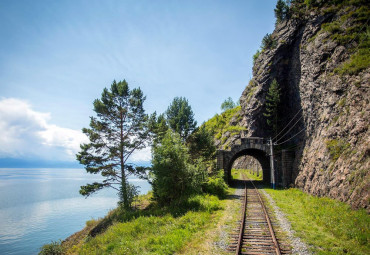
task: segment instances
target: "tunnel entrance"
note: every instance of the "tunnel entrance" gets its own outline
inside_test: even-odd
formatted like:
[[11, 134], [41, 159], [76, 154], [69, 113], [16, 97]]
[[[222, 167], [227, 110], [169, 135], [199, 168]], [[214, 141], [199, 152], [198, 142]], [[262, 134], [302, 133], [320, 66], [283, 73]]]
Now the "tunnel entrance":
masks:
[[241, 159], [245, 158], [250, 161], [251, 165], [249, 166], [253, 167], [253, 164], [257, 165], [260, 172], [261, 180], [263, 182], [269, 185], [271, 177], [270, 168], [270, 164], [268, 155], [263, 151], [256, 149], [246, 149], [246, 150], [239, 151], [241, 152], [235, 154], [231, 159], [228, 164], [226, 170], [228, 174], [228, 179], [232, 181], [232, 172], [233, 166], [237, 164]]
[[271, 174], [269, 157], [269, 152], [270, 148], [267, 143], [266, 139], [255, 137], [250, 137], [248, 138], [243, 138], [240, 140], [240, 144], [236, 144], [232, 146], [231, 150], [219, 150], [217, 156], [217, 165], [218, 169], [223, 169], [225, 173], [226, 180], [229, 182], [232, 178], [231, 171], [233, 167], [234, 162], [239, 158], [244, 156], [248, 156], [253, 158], [258, 161], [261, 171], [262, 169], [263, 183], [270, 183], [271, 178]]
[[243, 175], [249, 179], [255, 181], [263, 181], [263, 172], [262, 167], [258, 160], [253, 157], [248, 155], [244, 155], [236, 159], [233, 163], [231, 169], [231, 180], [239, 180], [244, 179]]

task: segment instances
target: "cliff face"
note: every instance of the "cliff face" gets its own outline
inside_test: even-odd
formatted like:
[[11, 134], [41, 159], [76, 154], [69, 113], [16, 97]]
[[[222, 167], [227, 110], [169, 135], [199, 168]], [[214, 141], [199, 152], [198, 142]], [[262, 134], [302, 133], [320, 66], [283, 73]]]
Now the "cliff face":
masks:
[[[369, 103], [370, 99], [369, 44], [368, 25], [361, 16], [369, 17], [369, 7], [360, 4], [344, 6], [325, 6], [321, 8], [310, 9], [277, 25], [271, 37], [277, 45], [268, 49], [264, 49], [255, 61], [253, 69], [253, 78], [240, 97], [242, 119], [237, 124], [247, 128], [245, 136], [272, 137], [264, 116], [266, 95], [273, 78], [279, 83], [281, 91], [281, 100], [279, 112], [279, 129], [289, 126], [282, 134], [291, 129], [284, 137], [278, 136], [277, 140], [281, 149], [290, 148], [295, 151], [295, 159], [292, 177], [295, 186], [309, 193], [320, 196], [327, 196], [347, 202], [356, 208], [360, 207], [369, 209], [370, 173], [370, 139], [369, 132], [370, 108]], [[358, 57], [364, 61], [358, 62]]]

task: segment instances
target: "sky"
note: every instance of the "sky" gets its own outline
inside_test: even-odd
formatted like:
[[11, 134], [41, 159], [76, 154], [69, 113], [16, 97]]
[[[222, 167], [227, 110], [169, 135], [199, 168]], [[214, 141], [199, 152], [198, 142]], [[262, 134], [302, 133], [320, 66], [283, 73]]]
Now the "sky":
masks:
[[[99, 98], [104, 88], [110, 86], [113, 80], [126, 80], [131, 88], [141, 87], [147, 98], [144, 105], [146, 113], [163, 113], [176, 95], [187, 98], [199, 125], [219, 112], [221, 103], [229, 97], [238, 100], [252, 76], [252, 57], [259, 47], [264, 34], [273, 32], [275, 20], [273, 10], [276, 4], [276, 0], [181, 0], [154, 1], [150, 0], [105, 0], [62, 0], [58, 1], [26, 0], [1, 0], [0, 6], [0, 158], [40, 159], [54, 161], [75, 161], [75, 155], [79, 150], [79, 144], [88, 141], [80, 130], [89, 125], [89, 116], [94, 116], [92, 104], [95, 98]], [[132, 162], [150, 161], [150, 147], [133, 155]]]

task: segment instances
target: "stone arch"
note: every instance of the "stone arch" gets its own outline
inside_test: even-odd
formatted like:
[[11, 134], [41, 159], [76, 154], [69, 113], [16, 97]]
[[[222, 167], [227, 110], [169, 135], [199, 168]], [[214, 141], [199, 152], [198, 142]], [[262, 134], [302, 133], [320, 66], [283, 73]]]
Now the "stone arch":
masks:
[[239, 157], [244, 155], [248, 155], [253, 157], [257, 159], [261, 165], [263, 170], [263, 178], [265, 183], [270, 183], [271, 175], [271, 170], [269, 160], [269, 146], [266, 140], [262, 138], [254, 137], [240, 139], [240, 144], [234, 144], [230, 150], [219, 150], [217, 156], [217, 165], [218, 169], [223, 169], [225, 173], [225, 177], [228, 182], [231, 178], [231, 168], [234, 161]]
[[241, 157], [246, 155], [251, 156], [257, 160], [260, 164], [262, 168], [263, 174], [263, 182], [268, 183], [270, 183], [271, 175], [269, 157], [266, 153], [265, 151], [257, 149], [247, 149], [241, 150], [233, 155], [225, 166], [225, 176], [227, 173], [227, 180], [231, 180], [231, 171], [233, 164], [237, 158]]

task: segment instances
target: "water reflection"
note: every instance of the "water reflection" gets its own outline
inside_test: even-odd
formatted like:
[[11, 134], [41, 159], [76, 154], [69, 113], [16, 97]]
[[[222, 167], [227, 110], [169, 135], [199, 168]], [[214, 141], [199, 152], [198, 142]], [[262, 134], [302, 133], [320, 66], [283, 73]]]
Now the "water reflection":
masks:
[[[92, 218], [103, 217], [111, 209], [116, 207], [117, 201], [116, 191], [107, 189], [100, 192], [86, 199], [78, 193], [80, 186], [101, 178], [98, 176], [88, 174], [82, 169], [0, 169], [0, 254], [37, 254], [40, 246], [53, 240], [63, 239], [84, 227], [86, 221]], [[150, 189], [150, 185], [146, 182], [141, 180], [134, 179], [130, 182], [141, 187], [141, 193], [145, 193]]]

